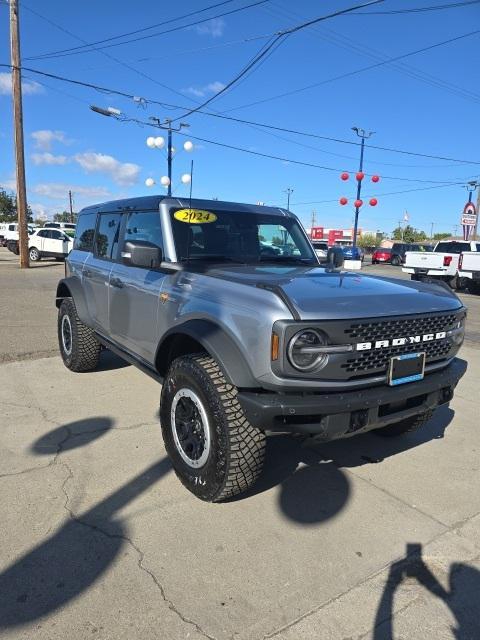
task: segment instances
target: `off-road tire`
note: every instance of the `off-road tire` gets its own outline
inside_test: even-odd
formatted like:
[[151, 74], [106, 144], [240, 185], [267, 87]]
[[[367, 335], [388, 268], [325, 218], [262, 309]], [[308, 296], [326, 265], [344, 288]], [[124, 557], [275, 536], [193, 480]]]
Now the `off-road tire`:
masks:
[[377, 435], [383, 437], [394, 437], [413, 432], [418, 430], [428, 423], [432, 417], [433, 413], [433, 409], [417, 415], [401, 421], [373, 431]]
[[[58, 338], [61, 355], [65, 366], [72, 371], [77, 372], [81, 372], [92, 371], [97, 367], [101, 350], [101, 346], [95, 336], [94, 332], [79, 319], [74, 302], [72, 298], [65, 298], [60, 305], [58, 316]], [[71, 350], [68, 352], [65, 348], [62, 338], [62, 324], [64, 316], [68, 316], [71, 329]]]
[[[177, 476], [187, 489], [202, 500], [213, 502], [219, 502], [244, 492], [254, 484], [262, 470], [265, 454], [266, 436], [261, 430], [251, 425], [246, 418], [237, 398], [237, 389], [227, 382], [216, 361], [204, 353], [179, 357], [173, 361], [165, 378], [161, 394], [160, 417], [163, 439]], [[210, 427], [210, 449], [208, 457], [202, 467], [194, 468], [186, 463], [180, 454], [174, 439], [171, 411], [173, 399], [179, 389], [188, 389], [194, 392], [200, 400], [207, 416]]]
[[40, 261], [41, 259], [41, 254], [39, 250], [35, 247], [31, 247], [29, 250], [29, 257], [30, 261], [35, 262]]

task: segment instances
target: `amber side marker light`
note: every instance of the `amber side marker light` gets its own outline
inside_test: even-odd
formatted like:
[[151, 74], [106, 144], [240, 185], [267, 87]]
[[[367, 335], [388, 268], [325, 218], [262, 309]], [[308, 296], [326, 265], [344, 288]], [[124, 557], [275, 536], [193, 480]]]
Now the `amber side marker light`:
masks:
[[273, 361], [278, 360], [279, 354], [279, 337], [276, 333], [272, 333], [271, 344], [271, 360]]

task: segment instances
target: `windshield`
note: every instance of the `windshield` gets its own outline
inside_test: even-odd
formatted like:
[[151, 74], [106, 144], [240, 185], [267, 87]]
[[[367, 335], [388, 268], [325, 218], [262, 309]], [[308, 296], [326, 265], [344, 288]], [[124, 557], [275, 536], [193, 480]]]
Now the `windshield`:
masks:
[[310, 246], [298, 221], [294, 218], [258, 213], [219, 211], [215, 210], [203, 211], [192, 209], [175, 209], [170, 212], [178, 261], [197, 260], [224, 262], [235, 262], [245, 264], [264, 262], [310, 264], [319, 264]]

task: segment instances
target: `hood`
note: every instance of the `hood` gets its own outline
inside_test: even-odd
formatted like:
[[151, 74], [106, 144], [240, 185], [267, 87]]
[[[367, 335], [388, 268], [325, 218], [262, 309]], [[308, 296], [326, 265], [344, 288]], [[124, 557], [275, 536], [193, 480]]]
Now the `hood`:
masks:
[[443, 284], [428, 284], [419, 282], [379, 277], [349, 272], [332, 272], [322, 268], [312, 268], [268, 265], [260, 266], [248, 265], [209, 269], [208, 275], [252, 286], [266, 285], [279, 287], [295, 309], [302, 320], [319, 319], [337, 319], [368, 318], [397, 315], [419, 314], [455, 310], [463, 306], [458, 297]]

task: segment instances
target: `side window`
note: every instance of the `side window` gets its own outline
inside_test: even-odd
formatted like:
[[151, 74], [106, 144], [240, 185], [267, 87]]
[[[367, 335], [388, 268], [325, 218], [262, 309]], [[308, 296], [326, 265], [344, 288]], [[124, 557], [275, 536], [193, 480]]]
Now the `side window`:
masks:
[[94, 244], [94, 253], [97, 257], [111, 259], [115, 256], [114, 251], [118, 245], [119, 232], [121, 217], [121, 213], [106, 213], [100, 215], [100, 218]]
[[136, 240], [147, 241], [163, 249], [163, 242], [161, 226], [160, 215], [158, 211], [139, 211], [137, 212], [131, 212], [128, 216], [125, 231], [124, 241], [134, 241]]
[[74, 249], [82, 251], [93, 251], [93, 241], [95, 233], [97, 214], [95, 213], [80, 214], [76, 230], [74, 244]]
[[50, 232], [50, 236], [51, 238], [56, 240], [61, 239], [63, 239], [63, 235], [59, 230], [53, 229]]
[[47, 230], [40, 230], [37, 235], [44, 238], [49, 237], [49, 231]]

